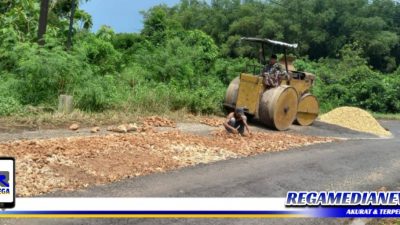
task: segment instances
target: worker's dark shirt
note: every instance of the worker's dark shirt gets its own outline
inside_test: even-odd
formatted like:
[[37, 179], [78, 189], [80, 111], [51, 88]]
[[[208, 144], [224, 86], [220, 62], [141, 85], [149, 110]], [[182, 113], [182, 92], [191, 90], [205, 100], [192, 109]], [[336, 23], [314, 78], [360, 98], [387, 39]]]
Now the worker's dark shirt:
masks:
[[236, 129], [238, 129], [238, 132], [241, 134], [243, 134], [245, 130], [245, 125], [244, 121], [248, 120], [247, 119], [247, 117], [243, 115], [242, 118], [243, 119], [239, 121], [234, 117], [233, 117], [229, 120], [228, 124]]
[[263, 74], [265, 78], [264, 79], [264, 84], [268, 87], [275, 87], [279, 86], [283, 76], [287, 75], [286, 74], [283, 70], [281, 65], [278, 63], [274, 63], [276, 64], [269, 64], [264, 68], [264, 72]]
[[264, 73], [273, 74], [277, 73], [278, 72], [283, 72], [283, 70], [280, 64], [279, 63], [275, 63], [271, 65], [271, 64], [266, 65], [264, 69]]

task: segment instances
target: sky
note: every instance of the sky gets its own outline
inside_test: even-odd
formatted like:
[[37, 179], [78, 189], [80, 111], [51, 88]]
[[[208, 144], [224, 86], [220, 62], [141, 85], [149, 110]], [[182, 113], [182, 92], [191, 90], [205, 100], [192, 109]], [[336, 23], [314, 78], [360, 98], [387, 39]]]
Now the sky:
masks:
[[180, 0], [90, 0], [90, 1], [81, 5], [80, 8], [92, 15], [93, 22], [93, 26], [92, 30], [96, 32], [101, 25], [107, 25], [113, 28], [115, 32], [138, 32], [142, 29], [143, 25], [143, 18], [139, 11], [146, 10], [156, 5], [162, 4], [166, 4], [170, 6], [174, 5], [180, 2]]

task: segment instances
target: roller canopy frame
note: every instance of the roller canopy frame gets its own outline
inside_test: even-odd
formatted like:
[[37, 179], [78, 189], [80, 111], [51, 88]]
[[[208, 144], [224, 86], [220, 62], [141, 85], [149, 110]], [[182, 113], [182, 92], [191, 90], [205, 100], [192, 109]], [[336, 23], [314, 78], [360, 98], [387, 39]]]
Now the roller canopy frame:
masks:
[[287, 58], [287, 48], [297, 48], [298, 46], [298, 44], [291, 44], [279, 41], [275, 41], [275, 40], [259, 38], [249, 37], [243, 37], [239, 40], [244, 41], [246, 41], [260, 43], [261, 45], [261, 51], [262, 56], [260, 56], [260, 64], [263, 64], [262, 61], [266, 62], [265, 57], [265, 51], [264, 46], [265, 44], [269, 44], [276, 45], [284, 47], [284, 54], [285, 68], [287, 73], [289, 73]]
[[298, 46], [298, 44], [297, 43], [291, 44], [279, 41], [268, 39], [261, 38], [247, 37], [243, 37], [239, 40], [243, 41], [256, 42], [260, 43], [264, 43], [268, 44], [277, 45], [290, 48], [297, 48]]

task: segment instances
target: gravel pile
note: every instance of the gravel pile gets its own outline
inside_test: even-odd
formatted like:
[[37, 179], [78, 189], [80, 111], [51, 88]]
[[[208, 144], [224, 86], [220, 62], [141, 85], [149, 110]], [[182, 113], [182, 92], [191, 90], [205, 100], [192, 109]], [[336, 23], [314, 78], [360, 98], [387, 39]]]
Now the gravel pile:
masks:
[[377, 120], [368, 112], [359, 108], [353, 107], [340, 107], [320, 116], [320, 120], [327, 123], [333, 124], [344, 127], [354, 130], [363, 132], [370, 133], [380, 136], [389, 136], [392, 134], [381, 126]]

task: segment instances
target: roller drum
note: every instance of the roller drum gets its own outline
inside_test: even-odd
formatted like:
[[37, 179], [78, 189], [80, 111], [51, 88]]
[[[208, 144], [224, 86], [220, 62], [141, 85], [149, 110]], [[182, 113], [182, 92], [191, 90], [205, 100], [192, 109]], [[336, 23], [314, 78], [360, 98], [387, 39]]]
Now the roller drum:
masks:
[[312, 124], [318, 116], [319, 112], [319, 103], [316, 97], [315, 96], [310, 94], [311, 93], [306, 93], [300, 98], [299, 103], [296, 121], [296, 123], [302, 126], [308, 126]]
[[270, 127], [274, 128], [278, 130], [287, 130], [296, 118], [298, 105], [298, 96], [296, 90], [292, 87], [286, 85], [282, 85], [277, 87], [270, 89], [264, 92], [261, 99], [259, 107], [259, 120], [264, 124]]
[[234, 107], [236, 105], [238, 94], [240, 80], [239, 77], [237, 77], [233, 80], [232, 80], [228, 87], [227, 92], [226, 90], [225, 101], [224, 99], [225, 106], [230, 106]]

